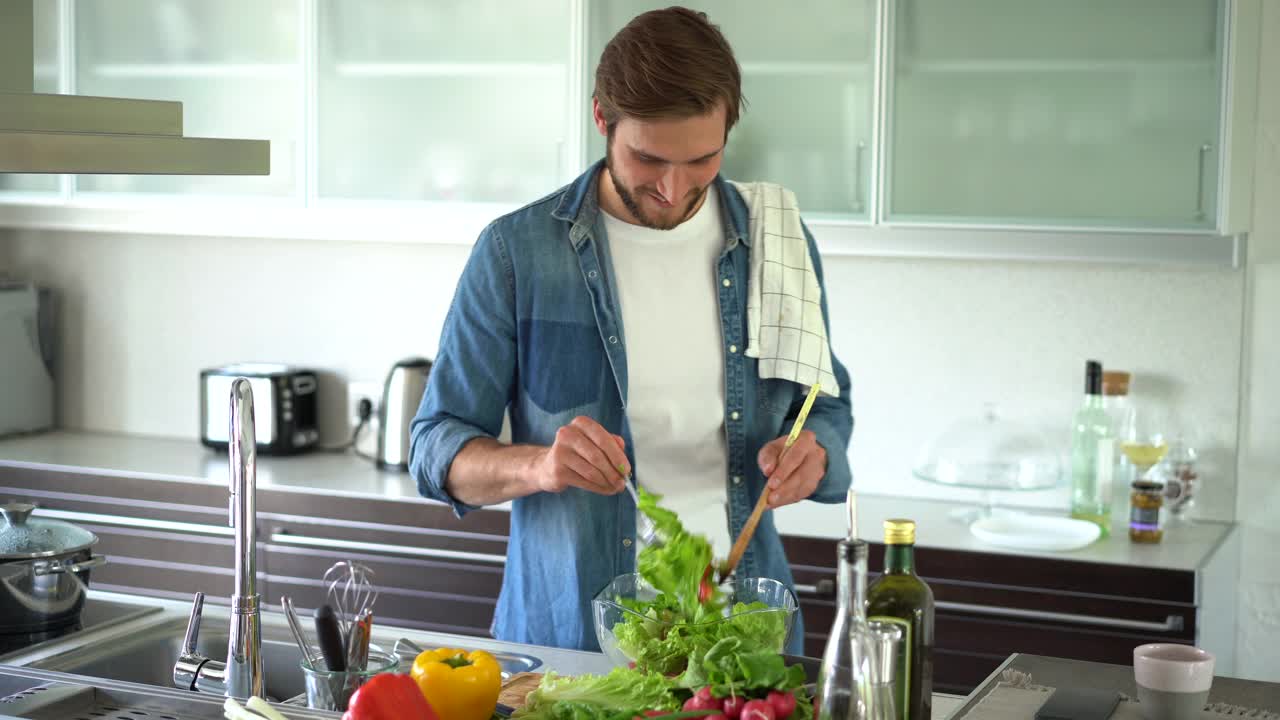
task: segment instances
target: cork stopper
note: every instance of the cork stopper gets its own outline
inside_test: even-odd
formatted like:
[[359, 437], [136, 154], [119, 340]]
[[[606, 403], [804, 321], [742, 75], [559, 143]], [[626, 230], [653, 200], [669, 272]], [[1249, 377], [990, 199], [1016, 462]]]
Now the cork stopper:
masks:
[[1106, 396], [1124, 396], [1128, 395], [1131, 378], [1131, 373], [1122, 371], [1104, 371], [1102, 375], [1102, 394]]
[[883, 524], [885, 545], [911, 545], [915, 543], [915, 537], [916, 525], [914, 520], [906, 519], [886, 519]]

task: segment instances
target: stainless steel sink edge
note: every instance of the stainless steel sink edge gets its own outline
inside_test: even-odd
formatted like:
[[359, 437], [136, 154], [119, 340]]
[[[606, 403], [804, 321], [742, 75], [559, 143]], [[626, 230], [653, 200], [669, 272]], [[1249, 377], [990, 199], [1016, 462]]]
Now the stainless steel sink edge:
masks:
[[[112, 693], [126, 702], [131, 699], [140, 704], [147, 703], [169, 704], [182, 715], [191, 715], [191, 708], [202, 708], [201, 716], [221, 718], [224, 698], [190, 691], [98, 678], [94, 678], [50, 670], [7, 665], [0, 665], [0, 678], [22, 678], [30, 682], [29, 688], [51, 683], [89, 687]], [[313, 718], [324, 719], [340, 717], [340, 713], [330, 712], [273, 703], [286, 717], [300, 720]], [[0, 716], [10, 713], [6, 705], [0, 702]]]

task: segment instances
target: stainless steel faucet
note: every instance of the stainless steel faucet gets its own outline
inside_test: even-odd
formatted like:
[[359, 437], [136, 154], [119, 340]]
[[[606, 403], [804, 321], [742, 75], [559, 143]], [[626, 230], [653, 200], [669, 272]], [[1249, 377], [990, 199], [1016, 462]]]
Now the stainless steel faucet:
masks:
[[264, 671], [261, 654], [260, 598], [256, 585], [256, 439], [252, 392], [249, 380], [237, 377], [231, 385], [229, 446], [230, 476], [229, 525], [235, 529], [235, 587], [232, 595], [228, 646], [225, 663], [212, 660], [196, 651], [204, 594], [196, 592], [182, 650], [174, 666], [174, 682], [177, 687], [219, 694], [234, 698], [264, 697]]

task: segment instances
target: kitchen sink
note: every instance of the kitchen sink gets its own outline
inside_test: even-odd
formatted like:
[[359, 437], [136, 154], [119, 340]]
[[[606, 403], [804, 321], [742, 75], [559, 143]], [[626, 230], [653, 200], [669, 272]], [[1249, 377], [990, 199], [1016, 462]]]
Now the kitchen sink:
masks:
[[[181, 650], [187, 624], [182, 621], [173, 621], [144, 629], [126, 637], [69, 651], [31, 664], [35, 667], [97, 678], [108, 679], [173, 688], [173, 665]], [[305, 691], [297, 646], [284, 628], [262, 627], [262, 657], [266, 682], [265, 692], [269, 699], [282, 701], [302, 695]], [[228, 639], [225, 622], [220, 622], [214, 617], [202, 624], [197, 651], [205, 656], [219, 661], [225, 658]]]
[[[89, 677], [169, 688], [173, 688], [173, 666], [181, 651], [186, 629], [186, 621], [175, 618], [141, 628], [126, 635], [92, 643], [32, 662], [30, 667]], [[263, 614], [261, 650], [268, 700], [305, 705], [305, 689], [298, 648], [279, 614]], [[203, 618], [196, 651], [211, 659], [220, 661], [225, 658], [228, 641], [226, 610], [222, 608], [208, 608]], [[502, 667], [504, 677], [541, 667], [543, 661], [532, 656], [494, 649], [490, 651]], [[388, 652], [396, 651], [400, 658], [400, 672], [407, 672], [414, 658], [414, 652], [407, 647], [395, 648], [398, 634], [379, 633], [375, 627], [372, 644]], [[476, 646], [484, 647], [489, 642], [476, 642]]]
[[[86, 683], [85, 678], [53, 671], [14, 666], [0, 666], [0, 717], [12, 717], [33, 720], [223, 720], [223, 698], [160, 687], [151, 687], [101, 679]], [[298, 720], [308, 719], [337, 718], [337, 713], [301, 708], [282, 708], [286, 717]]]

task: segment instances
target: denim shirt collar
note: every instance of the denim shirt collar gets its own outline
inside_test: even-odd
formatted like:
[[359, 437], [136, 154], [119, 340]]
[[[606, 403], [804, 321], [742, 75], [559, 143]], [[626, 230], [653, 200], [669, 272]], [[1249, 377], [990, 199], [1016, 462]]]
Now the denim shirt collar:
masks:
[[[552, 214], [557, 219], [571, 223], [569, 236], [574, 248], [578, 249], [587, 239], [600, 213], [598, 187], [605, 161], [601, 158], [567, 187]], [[725, 180], [722, 174], [717, 174], [714, 180], [720, 202], [725, 238], [724, 252], [730, 251], [739, 243], [749, 247], [749, 211], [740, 193]]]

